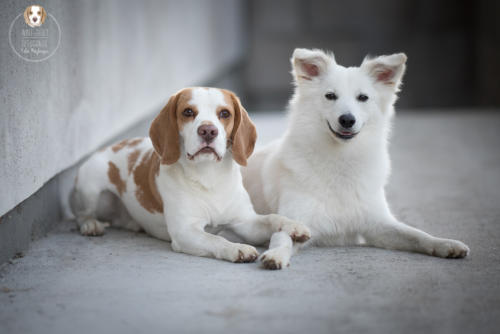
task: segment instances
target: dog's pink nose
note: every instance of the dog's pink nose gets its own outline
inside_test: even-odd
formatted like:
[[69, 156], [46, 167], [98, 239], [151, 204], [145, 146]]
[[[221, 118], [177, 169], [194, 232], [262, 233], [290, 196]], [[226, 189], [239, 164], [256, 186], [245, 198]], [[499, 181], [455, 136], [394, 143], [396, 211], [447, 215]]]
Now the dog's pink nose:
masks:
[[217, 137], [218, 133], [218, 129], [213, 125], [208, 125], [207, 124], [199, 126], [197, 131], [199, 136], [204, 139], [204, 141], [208, 144], [210, 143]]
[[37, 22], [38, 18], [37, 17], [33, 17], [32, 21], [33, 20], [35, 22]]

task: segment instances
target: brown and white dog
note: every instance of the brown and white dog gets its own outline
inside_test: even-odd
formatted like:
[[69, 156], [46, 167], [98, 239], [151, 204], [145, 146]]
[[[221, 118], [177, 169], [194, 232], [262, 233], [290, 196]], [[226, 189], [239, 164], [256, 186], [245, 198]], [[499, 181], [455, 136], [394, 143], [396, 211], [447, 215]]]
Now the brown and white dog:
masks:
[[[272, 234], [281, 231], [284, 239], [302, 242], [310, 238], [309, 230], [301, 224], [279, 215], [260, 215], [255, 213], [248, 194], [243, 186], [239, 165], [246, 165], [248, 157], [252, 154], [256, 138], [256, 130], [247, 113], [236, 96], [228, 90], [201, 87], [184, 89], [173, 95], [151, 125], [149, 138], [137, 138], [126, 140], [95, 153], [80, 167], [71, 199], [71, 206], [82, 234], [91, 236], [102, 235], [107, 227], [111, 225], [135, 231], [144, 230], [154, 237], [171, 242], [175, 251], [201, 256], [208, 256], [235, 262], [254, 262], [258, 256], [257, 250], [250, 245], [231, 242], [221, 236], [206, 232], [206, 227], [215, 232], [225, 231], [253, 245], [260, 245], [269, 241]], [[273, 261], [264, 261], [264, 266], [271, 269], [277, 269]]]
[[45, 9], [41, 6], [37, 5], [33, 5], [27, 7], [24, 12], [24, 17], [26, 24], [27, 24], [31, 27], [38, 27], [42, 25], [45, 21], [47, 15]]

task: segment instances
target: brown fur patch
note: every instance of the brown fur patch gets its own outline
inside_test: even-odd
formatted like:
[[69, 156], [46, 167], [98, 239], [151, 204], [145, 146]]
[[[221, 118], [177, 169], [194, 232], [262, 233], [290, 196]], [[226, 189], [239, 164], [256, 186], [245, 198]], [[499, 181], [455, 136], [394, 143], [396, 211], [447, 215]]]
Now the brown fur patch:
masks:
[[135, 150], [128, 155], [128, 173], [131, 174], [137, 160], [139, 156], [141, 151], [137, 149], [138, 150]]
[[125, 147], [125, 146], [132, 147], [136, 146], [143, 141], [143, 138], [137, 138], [133, 139], [125, 139], [116, 144], [115, 143], [112, 147], [112, 151], [115, 153], [119, 151]]
[[[226, 106], [219, 106], [217, 109], [217, 117], [219, 117], [219, 113], [223, 110], [225, 109], [229, 111], [231, 115], [231, 117], [225, 119], [223, 118], [219, 118], [220, 121], [224, 126], [226, 134], [226, 138], [229, 140], [231, 136], [234, 127], [235, 113], [233, 102], [230, 92], [225, 90], [221, 90], [222, 94], [223, 92], [225, 103], [226, 101]], [[229, 142], [228, 140], [228, 144], [229, 146]]]
[[[182, 131], [185, 124], [191, 122], [195, 119], [198, 114], [198, 110], [197, 106], [188, 104], [192, 97], [192, 89], [183, 90], [178, 100], [176, 112], [177, 118], [177, 123], [179, 132]], [[194, 117], [185, 117], [182, 113], [187, 108], [191, 109], [194, 113]]]
[[108, 177], [110, 181], [117, 189], [117, 190], [121, 196], [124, 191], [126, 191], [126, 183], [121, 179], [120, 172], [118, 168], [113, 162], [109, 161], [108, 164], [109, 165], [108, 172]]
[[[167, 104], [153, 121], [150, 128], [149, 134], [155, 150], [161, 158], [161, 164], [173, 164], [180, 158], [180, 145], [179, 132], [183, 127], [185, 123], [193, 120], [193, 117], [186, 117], [182, 115], [182, 111], [189, 106], [188, 102], [191, 98], [191, 88], [186, 88], [171, 96]], [[179, 117], [183, 117], [183, 121], [179, 121]], [[197, 110], [193, 109], [196, 114]]]
[[121, 149], [127, 145], [128, 139], [125, 139], [114, 145], [112, 147], [112, 151], [116, 153], [117, 152], [121, 150]]
[[159, 171], [160, 160], [155, 151], [151, 149], [144, 156], [141, 160], [139, 165], [134, 169], [134, 182], [136, 183], [137, 187], [135, 195], [141, 206], [145, 208], [148, 212], [153, 213], [157, 212], [159, 213], [163, 213], [163, 204], [159, 193], [155, 183], [155, 177]]
[[249, 158], [253, 151], [257, 137], [256, 129], [248, 114], [241, 104], [239, 98], [233, 93], [226, 90], [222, 90], [225, 96], [229, 96], [232, 102], [231, 105], [234, 110], [234, 124], [231, 135], [229, 138], [229, 142], [233, 156], [233, 159], [242, 166], [247, 166], [247, 159]]
[[137, 145], [142, 142], [144, 138], [137, 138], [135, 139], [130, 139], [127, 144], [127, 146], [132, 147], [136, 146]]

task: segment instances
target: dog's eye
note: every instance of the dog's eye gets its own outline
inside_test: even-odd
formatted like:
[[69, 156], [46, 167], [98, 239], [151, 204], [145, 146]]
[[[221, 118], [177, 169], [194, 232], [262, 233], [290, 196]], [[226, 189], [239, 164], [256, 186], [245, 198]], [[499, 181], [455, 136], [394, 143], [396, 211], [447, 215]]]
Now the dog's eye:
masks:
[[230, 117], [231, 115], [229, 111], [225, 109], [224, 109], [220, 111], [219, 116], [220, 118], [224, 118], [225, 119]]
[[325, 97], [329, 100], [337, 100], [338, 98], [338, 97], [335, 93], [331, 92], [330, 92], [326, 94], [325, 93]]
[[368, 100], [368, 96], [364, 94], [360, 94], [357, 96], [357, 100], [361, 102], [364, 102]]
[[192, 109], [188, 108], [186, 109], [182, 112], [183, 116], [188, 117], [193, 117], [194, 115], [194, 113]]
[[38, 11], [38, 15], [41, 15], [41, 13], [42, 12]]
[[31, 15], [34, 13], [31, 11], [28, 13]]

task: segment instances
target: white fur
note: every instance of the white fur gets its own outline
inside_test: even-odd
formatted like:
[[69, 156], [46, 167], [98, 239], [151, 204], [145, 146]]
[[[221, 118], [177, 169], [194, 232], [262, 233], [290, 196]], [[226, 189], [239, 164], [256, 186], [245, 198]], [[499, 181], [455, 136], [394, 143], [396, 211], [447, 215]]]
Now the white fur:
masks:
[[[155, 182], [163, 204], [163, 213], [151, 213], [140, 204], [136, 196], [137, 185], [134, 181], [133, 173], [129, 174], [127, 159], [131, 152], [138, 150], [142, 153], [137, 160], [135, 168], [144, 155], [151, 153], [155, 154], [151, 140], [147, 137], [137, 146], [130, 147], [126, 146], [116, 152], [110, 147], [91, 156], [80, 168], [72, 197], [72, 208], [83, 235], [102, 235], [108, 225], [112, 225], [137, 231], [143, 229], [152, 236], [171, 242], [173, 250], [201, 256], [208, 256], [235, 262], [251, 262], [257, 258], [258, 252], [253, 246], [231, 242], [221, 236], [205, 232], [206, 228], [218, 233], [222, 227], [251, 244], [260, 245], [269, 241], [273, 233], [284, 230], [289, 238], [308, 239], [310, 234], [306, 227], [287, 218], [275, 214], [265, 215], [256, 214], [243, 184], [239, 166], [233, 160], [231, 151], [225, 148], [228, 136], [216, 113], [218, 107], [227, 106], [222, 94], [218, 89], [192, 88], [190, 105], [196, 106], [198, 114], [194, 120], [185, 124], [180, 132], [181, 146], [181, 155], [178, 161], [170, 165], [160, 165], [159, 172], [155, 177]], [[210, 144], [221, 159], [216, 159], [214, 153], [202, 153], [189, 160], [188, 154], [193, 155], [206, 145], [196, 131], [199, 126], [208, 123], [215, 125], [219, 131], [217, 138]], [[113, 163], [119, 168], [121, 179], [126, 181], [126, 190], [120, 195], [115, 187], [110, 181], [107, 174], [109, 161]]]
[[[390, 163], [387, 145], [396, 96], [405, 68], [406, 55], [398, 54], [364, 60], [360, 67], [344, 67], [337, 64], [333, 56], [318, 50], [296, 49], [292, 58], [293, 72], [296, 86], [295, 93], [290, 102], [289, 125], [284, 136], [250, 157], [248, 167], [243, 170], [244, 182], [258, 213], [278, 213], [306, 224], [311, 230], [311, 244], [329, 246], [346, 245], [364, 245], [418, 252], [443, 257], [465, 257], [470, 249], [460, 241], [437, 238], [400, 222], [391, 213], [385, 198], [384, 188], [390, 172]], [[279, 251], [267, 252], [261, 256], [287, 261], [291, 254], [290, 247], [280, 247], [284, 242], [273, 245]], [[355, 118], [356, 122], [352, 128], [346, 130], [340, 125], [339, 117], [350, 112]], [[334, 131], [355, 134], [352, 139], [341, 139], [329, 129], [328, 122]], [[337, 95], [337, 100], [328, 100], [324, 95], [332, 91]], [[369, 97], [365, 103], [357, 99], [361, 93]]]
[[[183, 147], [186, 153], [193, 155], [205, 145], [201, 137], [197, 135], [197, 129], [204, 123], [210, 123], [216, 126], [218, 130], [218, 135], [214, 141], [210, 144], [221, 158], [224, 157], [226, 146], [227, 136], [225, 132], [224, 127], [219, 120], [215, 112], [214, 112], [218, 106], [223, 106], [228, 107], [220, 90], [214, 89], [196, 89], [192, 91], [192, 97], [190, 101], [190, 104], [198, 106], [198, 115], [193, 122], [186, 123], [181, 133], [182, 138], [184, 138], [184, 145]], [[216, 156], [212, 154], [204, 154], [194, 157], [198, 161], [211, 161], [218, 160]]]

